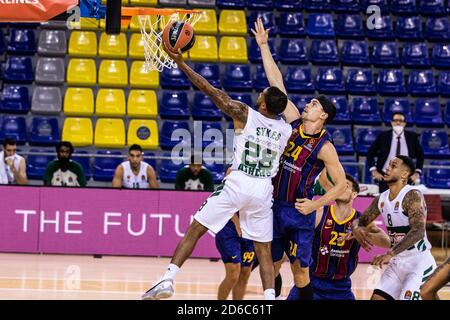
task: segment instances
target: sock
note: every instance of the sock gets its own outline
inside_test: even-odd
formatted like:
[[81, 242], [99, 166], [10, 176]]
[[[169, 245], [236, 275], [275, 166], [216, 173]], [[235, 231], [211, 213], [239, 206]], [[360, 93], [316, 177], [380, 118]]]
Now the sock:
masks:
[[275, 289], [266, 289], [264, 292], [264, 299], [267, 300], [275, 300]]
[[278, 297], [281, 295], [282, 285], [282, 279], [281, 274], [277, 274], [279, 275], [275, 278], [275, 296]]
[[298, 300], [313, 300], [313, 290], [310, 282], [307, 286], [298, 289]]
[[291, 289], [288, 296], [286, 300], [299, 300], [299, 291], [300, 289], [294, 285]]
[[165, 274], [162, 279], [163, 280], [169, 279], [173, 280], [175, 276], [179, 270], [180, 268], [174, 264], [169, 264], [169, 265]]

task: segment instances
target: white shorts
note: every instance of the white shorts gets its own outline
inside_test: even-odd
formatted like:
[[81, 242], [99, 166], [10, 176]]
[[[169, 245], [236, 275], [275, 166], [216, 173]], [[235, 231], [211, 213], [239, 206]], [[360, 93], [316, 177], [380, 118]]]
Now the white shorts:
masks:
[[272, 194], [273, 190], [271, 179], [259, 179], [248, 176], [238, 171], [233, 171], [226, 179], [222, 189], [222, 185], [214, 192], [210, 195], [197, 212], [194, 217], [195, 220], [215, 233], [218, 233], [227, 223], [236, 212], [239, 212], [242, 237], [259, 242], [272, 242], [273, 234]]
[[393, 257], [382, 275], [376, 290], [379, 290], [396, 300], [420, 300], [420, 287], [436, 268], [436, 263], [430, 251], [428, 250], [421, 253], [413, 254], [407, 256]]

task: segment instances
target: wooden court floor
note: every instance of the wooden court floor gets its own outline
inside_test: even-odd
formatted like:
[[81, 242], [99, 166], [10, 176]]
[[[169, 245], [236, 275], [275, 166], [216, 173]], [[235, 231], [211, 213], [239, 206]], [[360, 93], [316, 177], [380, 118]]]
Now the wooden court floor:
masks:
[[[100, 258], [95, 258], [91, 256], [71, 255], [0, 253], [0, 300], [10, 299], [79, 300], [131, 300], [140, 299], [141, 294], [147, 290], [154, 282], [160, 278], [165, 268], [169, 262], [169, 258], [104, 256]], [[220, 261], [211, 261], [207, 259], [189, 259], [178, 274], [175, 283], [175, 294], [173, 299], [199, 300], [216, 299], [217, 288], [224, 275], [224, 267]], [[360, 264], [352, 277], [353, 283], [353, 289], [358, 299], [369, 299], [373, 289], [381, 275], [380, 271], [367, 264]], [[247, 288], [246, 299], [263, 299], [258, 267], [252, 274]], [[288, 294], [292, 281], [289, 265], [285, 263], [281, 270], [283, 281], [283, 297]], [[446, 286], [440, 293], [441, 298], [450, 300], [450, 287]], [[443, 255], [433, 253], [438, 262], [442, 261]]]

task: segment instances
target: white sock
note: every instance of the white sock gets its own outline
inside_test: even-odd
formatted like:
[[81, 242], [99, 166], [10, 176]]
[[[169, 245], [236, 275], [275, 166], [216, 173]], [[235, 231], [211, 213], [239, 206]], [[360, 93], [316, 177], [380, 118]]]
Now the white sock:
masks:
[[275, 300], [275, 289], [266, 289], [264, 292], [264, 299], [267, 300]]
[[163, 280], [169, 279], [173, 280], [175, 276], [179, 270], [180, 268], [174, 264], [169, 264], [169, 265], [165, 274], [162, 279]]

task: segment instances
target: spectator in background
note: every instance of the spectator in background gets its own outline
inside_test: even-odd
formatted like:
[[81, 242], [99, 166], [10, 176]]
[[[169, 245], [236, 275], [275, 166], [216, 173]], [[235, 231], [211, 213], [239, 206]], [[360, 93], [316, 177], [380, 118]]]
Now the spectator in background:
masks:
[[[389, 130], [380, 134], [374, 142], [368, 151], [367, 158], [368, 165], [375, 181], [379, 182], [379, 192], [382, 193], [388, 189], [388, 185], [384, 182], [383, 177], [390, 160], [398, 155], [405, 155], [416, 160], [416, 171], [411, 177], [411, 181], [418, 184], [424, 161], [423, 151], [419, 141], [418, 136], [415, 132], [407, 131], [405, 130], [406, 124], [406, 118], [404, 114], [400, 112], [394, 112], [392, 118], [392, 130]], [[377, 158], [377, 161], [375, 165], [375, 158]]]
[[16, 153], [17, 148], [16, 141], [10, 138], [6, 138], [3, 143], [3, 151], [0, 152], [0, 184], [10, 184], [25, 185], [28, 183], [26, 171], [26, 163], [24, 158]]
[[44, 185], [61, 186], [80, 186], [84, 187], [87, 183], [84, 171], [81, 165], [71, 159], [74, 149], [70, 141], [62, 141], [56, 145], [57, 159], [52, 161], [48, 164], [43, 177]]
[[214, 191], [214, 185], [213, 178], [211, 172], [200, 164], [195, 163], [194, 154], [191, 157], [191, 162], [189, 166], [183, 168], [177, 173], [175, 185], [175, 190], [195, 190]]
[[143, 161], [143, 151], [140, 145], [134, 144], [129, 148], [128, 157], [128, 161], [123, 162], [116, 168], [114, 177], [111, 185], [116, 188], [143, 189], [151, 188], [155, 189], [159, 187], [155, 172], [152, 166]]

